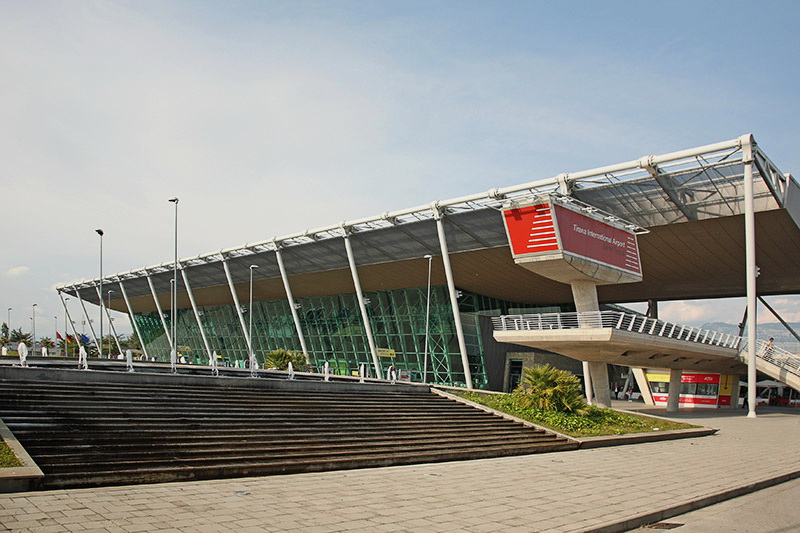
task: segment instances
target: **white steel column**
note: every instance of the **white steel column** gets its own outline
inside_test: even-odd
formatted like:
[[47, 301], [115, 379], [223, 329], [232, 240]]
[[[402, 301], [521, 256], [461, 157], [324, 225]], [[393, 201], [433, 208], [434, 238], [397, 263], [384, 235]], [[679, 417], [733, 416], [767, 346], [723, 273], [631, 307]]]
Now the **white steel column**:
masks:
[[742, 159], [744, 166], [745, 239], [746, 253], [746, 275], [748, 346], [748, 354], [747, 358], [748, 368], [748, 418], [756, 418], [756, 357], [757, 317], [756, 278], [757, 274], [755, 240], [755, 219], [753, 181], [753, 147], [754, 141], [752, 135], [745, 135], [740, 138], [742, 142]]
[[141, 334], [133, 312], [125, 289], [121, 278], [118, 279], [119, 286], [126, 304], [129, 313], [130, 319], [137, 336], [144, 355], [149, 361], [149, 356], [148, 356], [144, 341]]
[[236, 293], [226, 258], [223, 255], [222, 262], [230, 290], [241, 326], [244, 337], [246, 341], [248, 352], [248, 358], [252, 351], [252, 345], [244, 319], [238, 297]]
[[[114, 325], [110, 315], [110, 311], [108, 306], [104, 306], [106, 316], [109, 322], [109, 328], [113, 336], [118, 349], [118, 353], [121, 354], [123, 353], [119, 339]], [[99, 286], [96, 286], [97, 292], [100, 299], [102, 300], [102, 295]], [[109, 358], [111, 358], [110, 347], [109, 348]]]
[[375, 344], [363, 294], [351, 244], [349, 238], [349, 231], [346, 227], [342, 226], [343, 236], [349, 264], [354, 284], [364, 327], [370, 349], [377, 378], [382, 380], [382, 374]]
[[181, 266], [180, 270], [189, 298], [193, 311], [195, 317], [200, 330], [201, 335], [209, 360], [213, 359], [212, 353], [197, 307], [185, 268]]
[[273, 241], [275, 248], [276, 257], [287, 297], [298, 337], [303, 352], [308, 362], [309, 356], [301, 325], [297, 311], [296, 304], [294, 300], [282, 257], [280, 245], [277, 241]]
[[175, 349], [169, 329], [164, 318], [164, 314], [161, 306], [156, 294], [155, 288], [151, 278], [149, 272], [145, 271], [145, 275], [147, 279], [156, 307], [158, 311], [161, 322], [170, 347], [170, 353], [172, 353]]
[[431, 207], [435, 218], [446, 277], [454, 320], [464, 373], [466, 384], [468, 389], [473, 389], [473, 383], [468, 358], [463, 330], [458, 303], [458, 297], [456, 292], [452, 270], [443, 222], [443, 212], [435, 202]]
[[[63, 295], [63, 293], [59, 291], [58, 293], [63, 305], [67, 319], [71, 326], [73, 331], [73, 335], [75, 338], [76, 345], [80, 346], [80, 339], [77, 333], [74, 322], [72, 321], [65, 301]], [[65, 337], [65, 340], [64, 338], [65, 346], [68, 344]]]
[[80, 295], [80, 290], [76, 289], [76, 296], [80, 303], [86, 320], [89, 326], [90, 331], [93, 340], [95, 344], [98, 348], [98, 354], [100, 349], [98, 344], [97, 337], [95, 334], [92, 323], [89, 317], [83, 300]]

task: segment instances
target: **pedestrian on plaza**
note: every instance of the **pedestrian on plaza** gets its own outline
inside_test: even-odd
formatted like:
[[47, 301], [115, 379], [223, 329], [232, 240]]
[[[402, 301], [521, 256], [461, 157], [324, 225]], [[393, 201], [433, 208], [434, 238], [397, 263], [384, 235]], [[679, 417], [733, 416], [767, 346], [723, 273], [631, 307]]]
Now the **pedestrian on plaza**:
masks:
[[620, 388], [618, 384], [615, 384], [614, 391], [615, 399], [619, 399], [619, 394]]

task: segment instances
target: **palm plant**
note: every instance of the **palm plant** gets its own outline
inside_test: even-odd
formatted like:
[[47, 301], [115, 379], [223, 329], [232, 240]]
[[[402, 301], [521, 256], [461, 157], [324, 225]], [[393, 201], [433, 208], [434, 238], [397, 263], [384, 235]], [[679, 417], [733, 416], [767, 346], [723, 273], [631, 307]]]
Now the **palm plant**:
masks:
[[307, 363], [305, 355], [301, 351], [293, 350], [278, 349], [265, 354], [265, 361], [264, 368], [282, 370], [287, 370], [289, 362], [291, 362], [294, 369], [302, 369]]
[[582, 414], [587, 412], [588, 406], [583, 399], [579, 378], [567, 371], [558, 369], [548, 365], [538, 365], [525, 369], [524, 376], [519, 385], [513, 394], [520, 406], [531, 408], [535, 408]]
[[49, 348], [53, 348], [55, 345], [55, 343], [51, 338], [47, 337], [43, 337], [39, 340], [39, 344], [44, 347]]

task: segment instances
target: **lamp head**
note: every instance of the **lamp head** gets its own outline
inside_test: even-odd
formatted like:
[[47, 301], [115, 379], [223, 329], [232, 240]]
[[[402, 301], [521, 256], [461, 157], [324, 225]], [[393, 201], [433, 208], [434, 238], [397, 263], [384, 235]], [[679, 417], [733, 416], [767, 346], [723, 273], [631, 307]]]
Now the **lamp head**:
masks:
[[428, 259], [428, 260], [432, 259], [432, 255], [428, 254], [424, 256], [424, 259]]
[[249, 267], [251, 270], [260, 268], [257, 266], [259, 265], [250, 265], [250, 267]]
[[104, 231], [101, 229], [95, 229], [96, 233], [102, 237], [104, 235]]
[[178, 204], [179, 200], [177, 197], [173, 197], [175, 198], [170, 198], [168, 201], [172, 203]]

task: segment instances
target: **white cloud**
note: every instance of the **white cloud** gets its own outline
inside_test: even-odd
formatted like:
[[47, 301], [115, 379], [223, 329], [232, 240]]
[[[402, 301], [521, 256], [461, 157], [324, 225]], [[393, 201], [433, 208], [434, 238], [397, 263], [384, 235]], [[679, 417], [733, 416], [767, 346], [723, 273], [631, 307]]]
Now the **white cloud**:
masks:
[[9, 268], [4, 274], [5, 276], [12, 277], [16, 277], [23, 276], [28, 273], [31, 269], [30, 267], [22, 265], [23, 266], [17, 266]]

